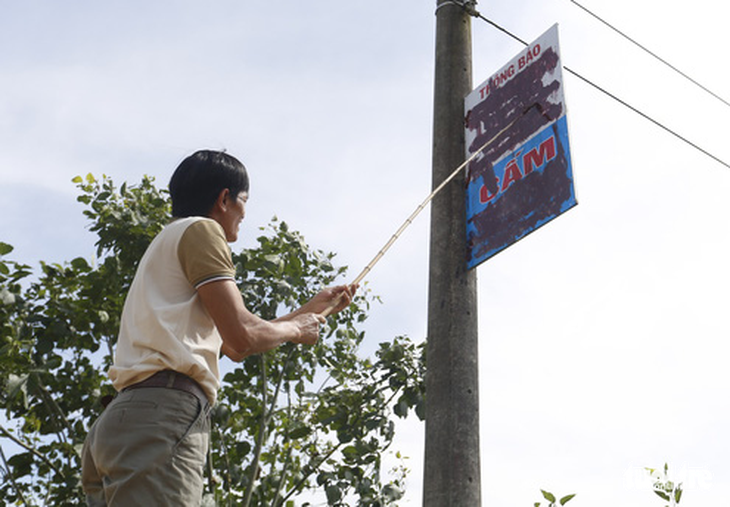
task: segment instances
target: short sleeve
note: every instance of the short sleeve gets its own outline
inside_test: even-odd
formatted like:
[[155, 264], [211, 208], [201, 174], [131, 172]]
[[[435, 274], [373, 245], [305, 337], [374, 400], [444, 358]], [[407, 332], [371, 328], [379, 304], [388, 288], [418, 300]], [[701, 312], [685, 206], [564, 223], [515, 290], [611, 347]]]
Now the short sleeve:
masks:
[[178, 248], [178, 256], [183, 271], [188, 280], [196, 289], [203, 284], [220, 279], [235, 279], [235, 269], [232, 262], [230, 249], [227, 243], [221, 226], [213, 220], [201, 220], [195, 222], [186, 229], [181, 238]]

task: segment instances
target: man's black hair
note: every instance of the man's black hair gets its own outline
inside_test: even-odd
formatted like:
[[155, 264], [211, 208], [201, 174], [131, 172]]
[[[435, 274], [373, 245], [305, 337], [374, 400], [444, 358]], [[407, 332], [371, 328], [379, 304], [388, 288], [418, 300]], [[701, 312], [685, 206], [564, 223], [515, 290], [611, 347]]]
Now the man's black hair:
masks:
[[229, 189], [232, 199], [236, 198], [240, 192], [249, 192], [249, 179], [244, 165], [234, 157], [224, 152], [208, 150], [199, 150], [182, 161], [173, 174], [169, 183], [169, 189], [172, 201], [172, 217], [180, 218], [194, 216], [207, 216], [213, 207], [222, 189]]

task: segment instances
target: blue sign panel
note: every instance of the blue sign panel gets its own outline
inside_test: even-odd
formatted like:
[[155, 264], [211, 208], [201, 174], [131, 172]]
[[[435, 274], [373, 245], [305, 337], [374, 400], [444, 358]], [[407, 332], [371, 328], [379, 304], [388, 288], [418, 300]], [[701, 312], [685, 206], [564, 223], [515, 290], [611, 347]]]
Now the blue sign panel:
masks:
[[573, 186], [566, 116], [547, 126], [528, 141], [518, 146], [507, 156], [494, 165], [492, 169], [470, 177], [467, 189], [467, 241], [470, 254], [467, 263], [469, 268], [474, 267], [577, 204]]
[[556, 25], [470, 94], [465, 101], [466, 117], [467, 155], [476, 157], [468, 166], [466, 195], [468, 268], [473, 268], [577, 204], [574, 189], [557, 38]]

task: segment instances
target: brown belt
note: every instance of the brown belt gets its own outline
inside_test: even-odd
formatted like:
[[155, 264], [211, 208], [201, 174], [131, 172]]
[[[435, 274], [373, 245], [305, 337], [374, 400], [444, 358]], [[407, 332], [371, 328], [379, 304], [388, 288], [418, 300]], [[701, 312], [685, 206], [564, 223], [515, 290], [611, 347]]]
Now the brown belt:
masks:
[[170, 370], [163, 370], [140, 382], [131, 385], [123, 389], [124, 391], [142, 388], [159, 387], [175, 389], [187, 392], [197, 397], [200, 401], [203, 408], [207, 408], [209, 401], [204, 391], [196, 381], [189, 377], [180, 373]]

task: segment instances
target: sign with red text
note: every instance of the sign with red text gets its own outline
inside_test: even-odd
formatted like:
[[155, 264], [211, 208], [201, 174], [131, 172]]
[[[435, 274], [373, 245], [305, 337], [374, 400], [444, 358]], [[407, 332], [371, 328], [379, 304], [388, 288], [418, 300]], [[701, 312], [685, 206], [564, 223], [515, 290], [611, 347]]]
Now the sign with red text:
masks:
[[468, 166], [466, 195], [468, 256], [467, 266], [473, 268], [577, 204], [573, 183], [557, 26], [555, 25], [465, 98], [466, 151], [467, 158], [480, 151]]

